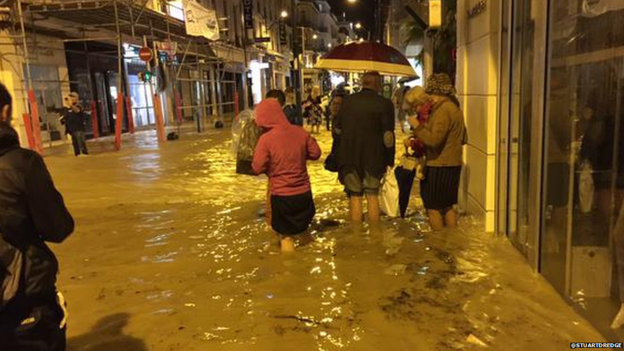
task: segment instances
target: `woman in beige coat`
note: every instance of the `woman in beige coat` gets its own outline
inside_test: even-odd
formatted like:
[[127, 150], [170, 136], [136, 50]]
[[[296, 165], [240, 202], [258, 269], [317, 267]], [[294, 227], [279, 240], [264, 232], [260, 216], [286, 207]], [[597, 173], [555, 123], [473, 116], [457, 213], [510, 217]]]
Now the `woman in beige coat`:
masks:
[[462, 164], [463, 145], [467, 142], [467, 135], [463, 115], [459, 108], [459, 104], [455, 96], [455, 89], [450, 82], [450, 78], [445, 74], [434, 74], [429, 77], [426, 90], [421, 87], [414, 87], [405, 95], [405, 106], [412, 111], [416, 111], [423, 106], [430, 103], [431, 107], [428, 120], [422, 125], [413, 114], [408, 120], [415, 136], [424, 142], [426, 150], [426, 168], [424, 174], [424, 179], [420, 181], [422, 199], [427, 212], [430, 224], [433, 230], [440, 230], [446, 227], [452, 228], [457, 226], [457, 215], [453, 206], [457, 204]]

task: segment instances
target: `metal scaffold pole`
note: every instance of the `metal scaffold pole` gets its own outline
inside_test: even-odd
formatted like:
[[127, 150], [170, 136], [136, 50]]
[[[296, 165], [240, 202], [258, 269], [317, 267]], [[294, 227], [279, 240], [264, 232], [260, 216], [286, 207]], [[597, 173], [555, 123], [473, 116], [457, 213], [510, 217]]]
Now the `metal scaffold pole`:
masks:
[[[243, 81], [244, 83], [242, 88], [243, 92], [244, 110], [245, 109], [249, 108], [249, 102], [251, 98], [249, 95], [249, 91], [248, 87], [249, 85], [248, 78], [249, 60], [247, 46], [249, 41], [248, 34], [248, 30], [246, 24], [247, 23], [243, 23], [243, 41], [244, 67]], [[244, 0], [240, 0], [243, 2], [243, 9], [244, 7]]]
[[35, 149], [38, 153], [43, 154], [43, 148], [41, 140], [41, 132], [38, 107], [34, 90], [32, 74], [29, 57], [29, 54], [27, 38], [24, 21], [22, 5], [21, 1], [17, 1], [18, 14], [20, 21], [20, 27], [22, 34], [22, 40], [24, 52], [24, 58], [27, 75], [28, 78], [26, 82], [27, 99], [30, 110], [30, 116], [25, 115], [25, 125], [31, 147]]
[[[156, 128], [158, 141], [161, 143], [166, 143], [165, 129], [165, 125], [163, 109], [160, 95], [160, 91], [157, 85], [157, 89], [153, 93], [153, 104], [156, 120]], [[149, 21], [149, 28], [153, 50], [153, 59], [155, 63], [154, 67], [157, 71], [160, 70], [160, 62], [159, 62], [156, 38], [154, 34], [153, 23], [151, 19]], [[151, 90], [153, 88], [152, 83], [149, 84]], [[154, 75], [158, 77], [158, 73]], [[164, 77], [160, 77], [160, 79], [164, 79]]]
[[117, 1], [114, 1], [113, 5], [114, 5], [115, 20], [117, 36], [117, 47], [118, 63], [117, 86], [117, 98], [115, 132], [115, 150], [121, 150], [121, 138], [124, 101], [122, 78], [123, 72], [123, 50], [122, 35], [120, 30], [118, 12]]
[[293, 86], [296, 99], [297, 113], [299, 119], [301, 119], [302, 113], [302, 107], [301, 109], [302, 102], [301, 90], [302, 77], [301, 79], [302, 74], [301, 61], [299, 57], [300, 54], [298, 48], [296, 38], [298, 36], [297, 29], [297, 0], [291, 0], [292, 12], [292, 36], [291, 40], [293, 49], [293, 60], [294, 64], [293, 75]]

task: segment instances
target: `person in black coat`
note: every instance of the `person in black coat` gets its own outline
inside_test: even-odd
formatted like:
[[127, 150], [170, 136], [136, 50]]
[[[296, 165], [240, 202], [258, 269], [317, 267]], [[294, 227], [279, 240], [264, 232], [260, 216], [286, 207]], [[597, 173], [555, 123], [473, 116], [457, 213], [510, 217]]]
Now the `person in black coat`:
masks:
[[340, 138], [337, 157], [339, 176], [350, 199], [351, 220], [358, 222], [362, 220], [362, 198], [366, 194], [369, 218], [370, 222], [378, 222], [380, 218], [379, 193], [382, 178], [386, 172], [388, 167], [394, 165], [395, 150], [394, 119], [394, 107], [391, 101], [380, 95], [381, 89], [381, 76], [376, 71], [363, 74], [361, 91], [346, 98], [343, 103], [336, 122], [336, 131]]
[[11, 97], [4, 85], [0, 84], [0, 290], [0, 349], [15, 351], [65, 351], [65, 328], [64, 321], [66, 317], [63, 299], [56, 289], [56, 279], [58, 271], [58, 263], [54, 255], [45, 242], [61, 243], [74, 231], [74, 222], [64, 203], [63, 198], [56, 189], [41, 156], [32, 151], [20, 148], [17, 132], [10, 126], [11, 108]]
[[64, 113], [61, 121], [66, 127], [66, 133], [71, 135], [75, 156], [88, 155], [88, 150], [86, 144], [86, 138], [85, 134], [86, 130], [86, 115], [83, 108], [79, 103], [79, 95], [75, 92], [71, 92], [67, 100], [69, 106], [64, 109]]
[[289, 122], [294, 125], [303, 126], [303, 117], [299, 116], [296, 104], [295, 97], [294, 88], [290, 87], [285, 90], [286, 102], [284, 106], [284, 112]]

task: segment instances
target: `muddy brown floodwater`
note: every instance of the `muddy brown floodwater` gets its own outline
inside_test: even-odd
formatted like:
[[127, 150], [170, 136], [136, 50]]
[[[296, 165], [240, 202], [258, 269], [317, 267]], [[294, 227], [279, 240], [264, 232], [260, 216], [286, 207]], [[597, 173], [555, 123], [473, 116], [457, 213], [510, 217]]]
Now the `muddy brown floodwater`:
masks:
[[[318, 212], [312, 231], [316, 240], [300, 248], [296, 255], [284, 258], [272, 245], [260, 212], [266, 193], [267, 179], [235, 175], [228, 131], [186, 135], [180, 140], [159, 148], [152, 132], [129, 137], [121, 152], [112, 152], [104, 142], [92, 145], [93, 157], [75, 158], [64, 152], [45, 159], [77, 222], [77, 232], [64, 243], [53, 247], [61, 262], [60, 286], [70, 304], [69, 337], [70, 350], [125, 351], [206, 350], [391, 350], [567, 350], [571, 341], [603, 341], [602, 337], [579, 317], [539, 275], [533, 273], [519, 253], [503, 238], [483, 233], [481, 224], [467, 216], [461, 220], [461, 230], [431, 233], [418, 211], [407, 220], [385, 219], [379, 228], [354, 228], [346, 222], [346, 202], [334, 175], [323, 170], [321, 161], [309, 165]], [[324, 151], [329, 151], [329, 135], [319, 137]]]

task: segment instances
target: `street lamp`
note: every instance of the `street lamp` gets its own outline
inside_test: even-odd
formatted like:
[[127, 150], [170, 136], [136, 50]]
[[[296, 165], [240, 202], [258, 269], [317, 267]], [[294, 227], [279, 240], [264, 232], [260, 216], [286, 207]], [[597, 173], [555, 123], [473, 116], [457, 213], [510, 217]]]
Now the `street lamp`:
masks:
[[316, 40], [317, 38], [318, 40], [318, 35], [317, 34], [313, 34], [312, 39]]
[[355, 24], [355, 28], [359, 30], [360, 28], [361, 30], [362, 26], [360, 22], [359, 22]]
[[267, 30], [269, 30], [270, 31], [273, 27], [275, 25], [286, 19], [289, 15], [287, 11], [285, 10], [283, 10], [280, 14], [280, 19], [278, 19], [273, 22], [269, 25]]
[[331, 49], [332, 47], [332, 43], [328, 43], [327, 46], [327, 47]]

